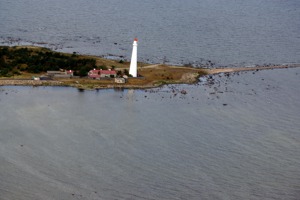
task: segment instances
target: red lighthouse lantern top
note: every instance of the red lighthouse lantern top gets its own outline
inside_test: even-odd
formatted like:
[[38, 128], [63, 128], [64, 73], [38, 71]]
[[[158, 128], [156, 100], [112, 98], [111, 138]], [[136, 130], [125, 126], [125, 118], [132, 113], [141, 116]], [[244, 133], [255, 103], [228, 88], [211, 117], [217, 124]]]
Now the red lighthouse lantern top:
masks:
[[134, 38], [134, 42], [135, 40], [137, 43], [138, 39], [139, 38]]

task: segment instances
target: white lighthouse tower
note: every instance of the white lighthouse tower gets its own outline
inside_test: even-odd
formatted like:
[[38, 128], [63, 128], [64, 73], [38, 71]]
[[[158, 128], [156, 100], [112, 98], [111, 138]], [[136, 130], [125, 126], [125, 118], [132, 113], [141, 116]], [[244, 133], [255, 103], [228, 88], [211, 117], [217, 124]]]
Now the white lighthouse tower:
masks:
[[137, 49], [138, 43], [137, 45], [138, 40], [139, 39], [135, 38], [133, 43], [133, 47], [131, 60], [129, 74], [133, 76], [133, 77], [137, 77]]

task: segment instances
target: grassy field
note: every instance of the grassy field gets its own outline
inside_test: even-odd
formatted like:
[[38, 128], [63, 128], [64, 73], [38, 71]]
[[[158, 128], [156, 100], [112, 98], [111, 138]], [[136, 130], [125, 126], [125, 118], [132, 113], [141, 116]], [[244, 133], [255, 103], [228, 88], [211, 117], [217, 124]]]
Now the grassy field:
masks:
[[[138, 68], [138, 73], [143, 77], [135, 78], [128, 78], [126, 84], [119, 84], [114, 82], [114, 79], [102, 80], [94, 80], [86, 78], [56, 79], [54, 80], [61, 81], [64, 85], [76, 87], [84, 89], [110, 88], [148, 88], [160, 86], [166, 84], [174, 84], [185, 83], [189, 84], [191, 83], [195, 83], [200, 75], [204, 75], [207, 73], [200, 69], [189, 68], [172, 66], [160, 65], [156, 65], [152, 67], [144, 67]], [[120, 68], [115, 69], [119, 70]]]

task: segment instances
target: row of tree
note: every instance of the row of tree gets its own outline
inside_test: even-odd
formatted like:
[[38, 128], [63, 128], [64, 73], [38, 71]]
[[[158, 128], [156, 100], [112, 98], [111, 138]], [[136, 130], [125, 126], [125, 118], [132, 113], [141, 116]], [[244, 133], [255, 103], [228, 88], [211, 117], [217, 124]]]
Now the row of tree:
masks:
[[[37, 73], [44, 72], [52, 70], [57, 70], [62, 69], [67, 70], [71, 69], [75, 71], [75, 75], [84, 76], [92, 69], [95, 68], [96, 63], [96, 59], [87, 59], [79, 58], [74, 52], [72, 55], [68, 55], [47, 50], [37, 50], [25, 48], [16, 48], [0, 47], [0, 76], [11, 76], [15, 74], [20, 74], [21, 71], [25, 71], [33, 73]], [[101, 66], [104, 68], [106, 66]]]

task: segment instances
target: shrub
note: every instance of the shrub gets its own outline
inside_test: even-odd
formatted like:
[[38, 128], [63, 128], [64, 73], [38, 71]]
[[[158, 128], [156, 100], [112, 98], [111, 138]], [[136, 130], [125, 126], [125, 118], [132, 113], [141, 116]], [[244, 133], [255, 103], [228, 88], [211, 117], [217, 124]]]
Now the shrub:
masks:
[[128, 76], [129, 76], [129, 71], [126, 69], [124, 69], [124, 74]]
[[100, 69], [104, 70], [108, 70], [107, 66], [103, 65], [99, 67], [101, 68]]

